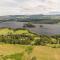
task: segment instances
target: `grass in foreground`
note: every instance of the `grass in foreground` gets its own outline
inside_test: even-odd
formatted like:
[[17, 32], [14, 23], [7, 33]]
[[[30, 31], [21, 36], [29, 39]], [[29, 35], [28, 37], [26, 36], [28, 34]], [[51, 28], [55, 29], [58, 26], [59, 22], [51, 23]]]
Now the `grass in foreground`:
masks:
[[22, 45], [16, 45], [10, 44], [12, 45], [8, 44], [0, 44], [0, 60], [60, 60], [60, 48], [53, 48], [45, 46], [30, 46], [24, 45], [26, 46]]

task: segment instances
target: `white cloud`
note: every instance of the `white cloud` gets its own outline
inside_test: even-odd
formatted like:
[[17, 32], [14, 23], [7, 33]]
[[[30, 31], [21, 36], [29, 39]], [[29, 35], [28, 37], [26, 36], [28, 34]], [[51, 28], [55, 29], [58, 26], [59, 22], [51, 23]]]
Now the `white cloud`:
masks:
[[17, 14], [41, 14], [39, 13], [43, 14], [46, 14], [53, 11], [54, 12], [59, 12], [60, 10], [60, 0], [1, 0], [0, 3], [0, 15], [10, 15], [14, 14], [12, 15]]

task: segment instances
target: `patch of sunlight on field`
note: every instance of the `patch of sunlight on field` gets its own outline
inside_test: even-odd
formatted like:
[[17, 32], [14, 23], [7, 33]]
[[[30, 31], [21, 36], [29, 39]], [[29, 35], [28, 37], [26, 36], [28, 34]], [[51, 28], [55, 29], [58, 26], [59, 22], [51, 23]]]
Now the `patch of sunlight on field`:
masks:
[[15, 34], [18, 34], [29, 33], [28, 30], [19, 30], [15, 31]]
[[0, 31], [0, 35], [12, 34], [24, 34], [32, 36], [36, 36], [34, 33], [30, 32], [27, 30], [21, 29], [14, 31], [13, 29], [5, 28], [1, 28]]
[[9, 33], [13, 33], [13, 30], [6, 28], [4, 29], [0, 29], [0, 35], [3, 35], [4, 33], [4, 35]]
[[35, 34], [31, 33], [26, 33], [26, 35], [35, 36], [37, 36]]
[[11, 33], [14, 34], [21, 34], [25, 33], [28, 34], [29, 32], [30, 31], [26, 30], [21, 29], [23, 30], [18, 30], [14, 31], [13, 29], [3, 28], [1, 29], [0, 30], [0, 35], [3, 35]]

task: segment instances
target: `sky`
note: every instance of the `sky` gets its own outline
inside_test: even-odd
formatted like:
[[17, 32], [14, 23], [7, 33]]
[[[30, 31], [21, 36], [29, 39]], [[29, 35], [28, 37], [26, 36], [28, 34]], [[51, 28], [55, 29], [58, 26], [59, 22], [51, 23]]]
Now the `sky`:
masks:
[[26, 15], [39, 14], [56, 14], [54, 13], [59, 14], [60, 12], [60, 0], [1, 0], [0, 3], [0, 16], [5, 15]]

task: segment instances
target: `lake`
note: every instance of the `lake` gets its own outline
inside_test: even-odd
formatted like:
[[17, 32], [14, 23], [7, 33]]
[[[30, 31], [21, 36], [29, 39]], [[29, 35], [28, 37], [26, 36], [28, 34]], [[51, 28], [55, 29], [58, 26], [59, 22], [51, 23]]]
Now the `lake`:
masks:
[[[33, 32], [39, 34], [60, 34], [60, 24], [33, 24], [36, 26], [33, 28], [26, 27], [26, 29], [28, 29]], [[19, 22], [11, 21], [9, 22], [4, 22], [0, 23], [0, 28], [3, 27], [18, 28], [23, 28], [23, 25], [28, 22]], [[39, 26], [42, 25], [42, 27]]]

